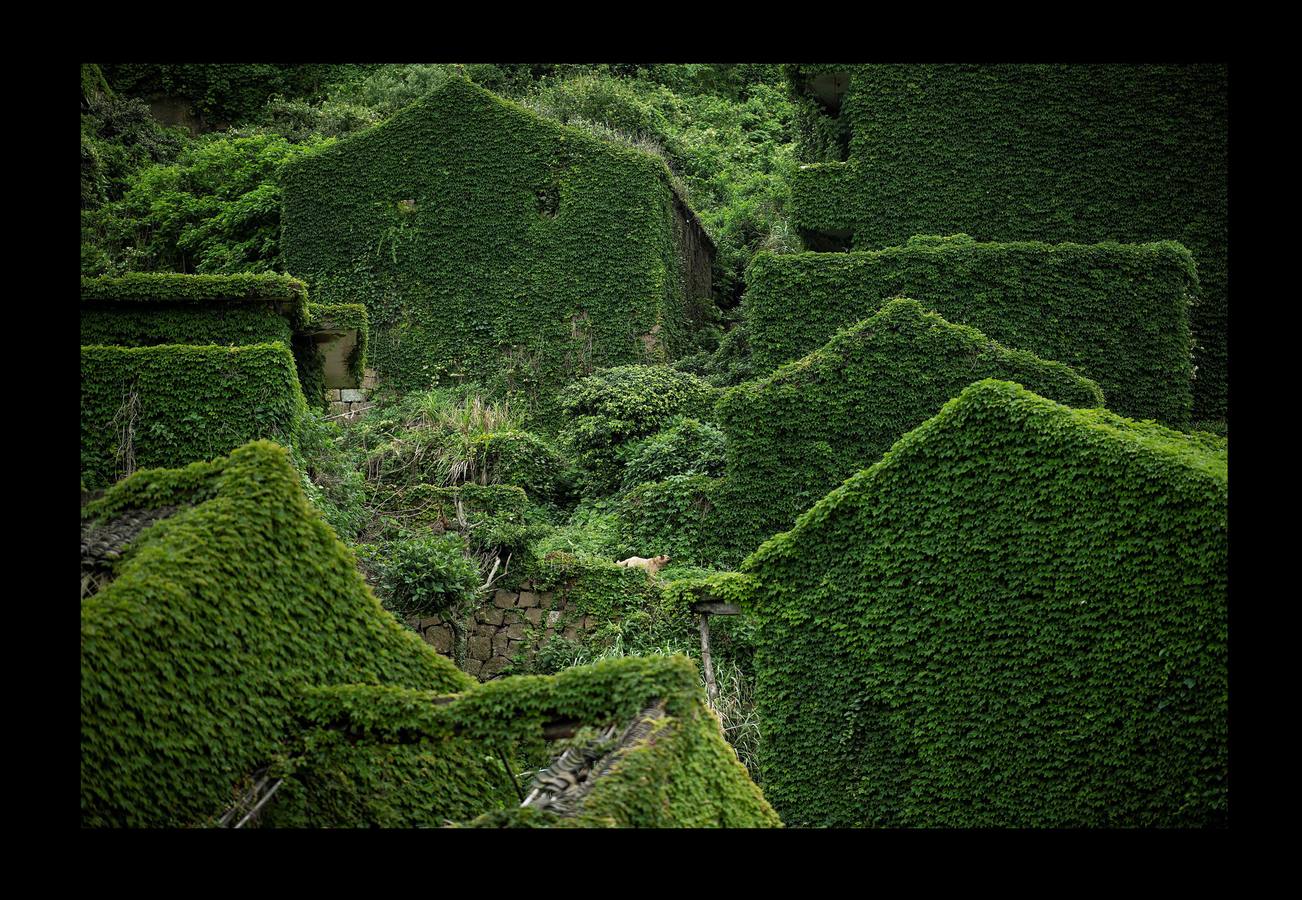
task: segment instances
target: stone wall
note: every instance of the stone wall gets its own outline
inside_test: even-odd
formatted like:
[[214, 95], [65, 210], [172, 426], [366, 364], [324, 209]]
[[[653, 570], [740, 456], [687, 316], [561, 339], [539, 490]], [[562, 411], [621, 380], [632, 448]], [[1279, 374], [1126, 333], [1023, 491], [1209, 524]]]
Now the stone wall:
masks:
[[[567, 615], [565, 593], [537, 590], [532, 582], [524, 582], [518, 591], [497, 590], [490, 599], [477, 609], [469, 622], [464, 670], [483, 681], [499, 677], [521, 650], [530, 659], [538, 648], [557, 634], [572, 640], [596, 626], [596, 621], [590, 616]], [[408, 620], [441, 655], [453, 658], [453, 629], [441, 616]]]
[[325, 397], [328, 404], [328, 415], [333, 417], [338, 416], [349, 422], [370, 408], [369, 394], [379, 384], [375, 370], [369, 368], [365, 370], [361, 389], [337, 388], [326, 388]]

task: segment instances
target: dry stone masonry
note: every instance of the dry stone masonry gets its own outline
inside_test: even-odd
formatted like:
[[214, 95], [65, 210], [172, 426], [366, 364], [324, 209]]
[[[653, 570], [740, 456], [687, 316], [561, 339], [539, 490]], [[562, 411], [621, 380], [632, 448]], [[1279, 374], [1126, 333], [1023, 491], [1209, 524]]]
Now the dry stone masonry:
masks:
[[[467, 625], [467, 644], [463, 669], [483, 682], [498, 677], [510, 667], [515, 657], [523, 650], [526, 660], [557, 634], [568, 640], [574, 640], [598, 624], [592, 616], [568, 614], [565, 591], [538, 590], [533, 582], [525, 581], [518, 591], [499, 589], [475, 611]], [[442, 616], [408, 620], [435, 650], [448, 658], [454, 658], [454, 637], [452, 627]]]

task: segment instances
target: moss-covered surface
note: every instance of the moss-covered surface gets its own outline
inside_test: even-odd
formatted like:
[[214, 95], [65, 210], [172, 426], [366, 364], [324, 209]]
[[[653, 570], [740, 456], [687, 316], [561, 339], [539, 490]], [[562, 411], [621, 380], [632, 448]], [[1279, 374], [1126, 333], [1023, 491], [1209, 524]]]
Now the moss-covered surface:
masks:
[[670, 359], [683, 343], [688, 304], [674, 238], [673, 196], [662, 160], [543, 118], [456, 77], [384, 123], [291, 164], [286, 171], [282, 240], [287, 268], [308, 280], [317, 301], [364, 303], [371, 317], [373, 364], [386, 384], [399, 389], [422, 388], [463, 377], [529, 398], [538, 417], [547, 418], [555, 387], [602, 366]]
[[175, 345], [137, 347], [85, 346], [81, 347], [80, 389], [81, 475], [88, 490], [103, 487], [117, 480], [129, 468], [174, 467], [219, 456], [255, 438], [270, 438], [286, 444], [292, 444], [306, 409], [290, 349], [280, 342], [235, 347]]
[[302, 327], [308, 320], [307, 288], [303, 282], [290, 276], [270, 274], [192, 275], [168, 273], [132, 273], [115, 277], [81, 278], [80, 297], [83, 311], [99, 308], [127, 309], [134, 307], [185, 305], [197, 309], [215, 305], [268, 306], [274, 304], [286, 310], [285, 315], [295, 329]]
[[791, 527], [796, 517], [850, 475], [876, 462], [900, 437], [926, 420], [970, 383], [990, 376], [1013, 381], [1071, 406], [1102, 406], [1104, 398], [1097, 384], [1064, 365], [999, 345], [974, 328], [952, 324], [911, 299], [893, 299], [871, 317], [838, 332], [825, 346], [799, 361], [784, 366], [765, 379], [749, 382], [727, 392], [718, 405], [719, 421], [727, 437], [727, 475], [714, 502], [723, 509], [712, 525], [722, 541], [743, 556], [773, 534]]
[[839, 329], [875, 313], [890, 297], [909, 296], [953, 322], [973, 326], [1001, 343], [1070, 365], [1102, 386], [1110, 409], [1128, 417], [1156, 419], [1179, 429], [1188, 426], [1192, 405], [1193, 378], [1189, 314], [1199, 287], [1193, 260], [1186, 248], [1174, 243], [1135, 245], [1106, 244], [980, 243], [959, 234], [945, 239], [912, 239], [907, 245], [869, 252], [760, 255], [750, 267], [744, 311], [755, 364], [762, 373], [817, 349]]
[[[1212, 420], [1226, 415], [1227, 376], [1226, 361], [1228, 246], [1227, 66], [1223, 65], [993, 65], [877, 64], [789, 68], [802, 131], [796, 153], [810, 165], [796, 172], [791, 186], [794, 224], [808, 232], [849, 233], [853, 249], [870, 250], [902, 244], [912, 235], [966, 233], [981, 241], [1120, 242], [1178, 241], [1193, 252], [1203, 293], [1191, 319], [1196, 345], [1195, 417]], [[850, 82], [835, 120], [805, 93], [807, 77], [819, 70], [847, 72]], [[1046, 347], [1008, 341], [1058, 359], [1068, 359]], [[1104, 373], [1085, 370], [1108, 388]], [[990, 323], [970, 320], [985, 330]]]
[[1053, 403], [1012, 384], [988, 380], [975, 384], [895, 445], [880, 462], [848, 480], [745, 561], [750, 605], [759, 618], [756, 659], [766, 795], [790, 825], [969, 826], [1203, 826], [1225, 824], [1227, 811], [1227, 454], [1225, 442], [1211, 435], [1190, 436], [1097, 410], [1075, 410]]
[[434, 693], [393, 687], [308, 688], [302, 707], [302, 721], [334, 736], [335, 741], [426, 742], [436, 745], [462, 736], [483, 747], [515, 747], [526, 756], [546, 758], [542, 736], [545, 723], [565, 720], [587, 724], [628, 723], [652, 701], [664, 701], [666, 715], [647, 736], [625, 752], [611, 770], [597, 779], [579, 814], [569, 822], [517, 812], [490, 814], [474, 824], [490, 825], [527, 820], [533, 824], [617, 827], [774, 827], [782, 824], [723, 738], [718, 722], [706, 708], [695, 665], [684, 656], [612, 659], [546, 676], [517, 676], [487, 683], [462, 693], [450, 703], [437, 703]]
[[[268, 762], [293, 772], [293, 709], [302, 688], [332, 684], [392, 685], [444, 694], [466, 689], [474, 682], [383, 610], [358, 573], [353, 556], [306, 501], [286, 449], [262, 440], [243, 446], [226, 458], [178, 471], [139, 471], [82, 512], [89, 518], [140, 505], [193, 504], [143, 533], [118, 565], [115, 581], [81, 604], [81, 804], [83, 825], [178, 826], [209, 824], [232, 804], [248, 776]], [[447, 741], [436, 747], [331, 749], [281, 787], [279, 822], [310, 825], [427, 824], [437, 815], [457, 819], [480, 814], [511, 789], [504, 776], [464, 742]]]
[[240, 346], [278, 342], [293, 351], [300, 386], [309, 405], [324, 409], [324, 359], [312, 338], [312, 332], [331, 328], [356, 329], [359, 337], [347, 362], [351, 376], [360, 384], [366, 364], [369, 330], [365, 307], [357, 304], [309, 304], [304, 283], [285, 275], [240, 275], [220, 276], [138, 273], [119, 277], [83, 278], [81, 284], [80, 320], [82, 344], [136, 347], [162, 345], [203, 345]]

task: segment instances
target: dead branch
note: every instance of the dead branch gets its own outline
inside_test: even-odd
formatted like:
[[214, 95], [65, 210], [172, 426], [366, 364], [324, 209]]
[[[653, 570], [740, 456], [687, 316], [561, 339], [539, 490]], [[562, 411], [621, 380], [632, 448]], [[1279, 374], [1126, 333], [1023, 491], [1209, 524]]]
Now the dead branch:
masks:
[[492, 589], [497, 579], [509, 573], [509, 563], [512, 555], [509, 551], [506, 560], [505, 567], [499, 577], [496, 574], [499, 564], [502, 562], [500, 556], [496, 559], [487, 579], [483, 585], [481, 585], [477, 592], [482, 593]]

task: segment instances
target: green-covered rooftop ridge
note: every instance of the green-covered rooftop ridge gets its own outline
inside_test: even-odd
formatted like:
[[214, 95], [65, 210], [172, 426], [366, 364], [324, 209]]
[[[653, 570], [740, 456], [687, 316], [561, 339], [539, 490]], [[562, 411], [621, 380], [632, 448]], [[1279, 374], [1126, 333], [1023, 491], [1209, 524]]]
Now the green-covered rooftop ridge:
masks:
[[1012, 427], [1059, 431], [1065, 442], [1075, 442], [1082, 446], [1105, 442], [1125, 445], [1133, 454], [1150, 456], [1160, 470], [1192, 474], [1205, 480], [1227, 494], [1228, 490], [1228, 440], [1212, 433], [1176, 431], [1151, 420], [1138, 421], [1119, 416], [1103, 408], [1083, 409], [1068, 407], [1040, 396], [1012, 382], [986, 378], [970, 386], [943, 407], [938, 414], [900, 439], [878, 462], [852, 476], [799, 517], [793, 528], [768, 540], [741, 564], [740, 571], [750, 571], [770, 556], [785, 554], [805, 531], [832, 516], [844, 506], [854, 506], [870, 492], [876, 479], [885, 471], [905, 465], [911, 455], [948, 429], [964, 426], [969, 417], [992, 411], [1005, 417], [1005, 422]]
[[80, 288], [81, 302], [203, 302], [219, 300], [253, 300], [306, 301], [307, 287], [302, 281], [289, 275], [244, 273], [227, 275], [212, 275], [169, 273], [130, 273], [119, 276], [82, 277]]
[[[184, 826], [209, 824], [231, 804], [243, 778], [281, 755], [293, 731], [295, 696], [303, 687], [336, 684], [382, 684], [449, 693], [465, 690], [475, 683], [383, 608], [358, 571], [355, 556], [308, 501], [285, 447], [260, 439], [237, 448], [224, 458], [176, 469], [142, 470], [112, 489], [83, 513], [83, 518], [108, 517], [125, 509], [181, 505], [177, 512], [139, 534], [114, 566], [114, 580], [81, 603], [81, 805], [83, 826]], [[359, 815], [321, 809], [312, 824], [414, 823], [426, 808], [458, 816], [480, 811], [501, 784], [461, 742], [438, 749], [415, 748], [387, 758], [390, 773], [412, 777], [421, 766], [458, 769], [460, 782], [414, 781], [399, 795], [369, 799], [373, 808]], [[369, 764], [356, 755], [340, 762], [333, 776], [356, 778]]]
[[1101, 406], [1105, 403], [1104, 393], [1097, 383], [1065, 363], [1040, 357], [1033, 353], [1007, 346], [989, 337], [976, 327], [950, 321], [913, 298], [897, 297], [888, 301], [873, 315], [841, 328], [821, 347], [798, 360], [784, 364], [762, 377], [742, 384], [735, 389], [757, 392], [768, 386], [798, 375], [809, 369], [833, 367], [841, 360], [843, 352], [877, 328], [884, 327], [897, 329], [908, 324], [924, 328], [943, 328], [964, 336], [975, 345], [985, 345], [995, 356], [1036, 366], [1077, 387], [1082, 402], [1089, 401]]
[[[640, 159], [652, 163], [661, 170], [675, 195], [704, 232], [704, 225], [689, 199], [683, 192], [663, 158], [644, 149], [600, 138], [582, 129], [553, 120], [520, 103], [492, 92], [463, 76], [453, 76], [385, 121], [324, 145], [303, 159], [343, 154], [357, 144], [385, 131], [401, 125], [406, 119], [419, 116], [438, 100], [445, 96], [497, 106], [523, 116], [554, 130], [564, 139], [569, 138], [605, 148], [632, 159]], [[301, 165], [297, 158], [286, 163], [289, 168]]]
[[275, 303], [296, 330], [303, 328], [309, 321], [307, 285], [302, 281], [287, 274], [257, 274], [207, 275], [168, 273], [129, 273], [119, 276], [82, 277], [80, 284], [80, 301], [84, 308], [98, 308], [122, 305], [195, 306], [211, 307], [215, 306]]

